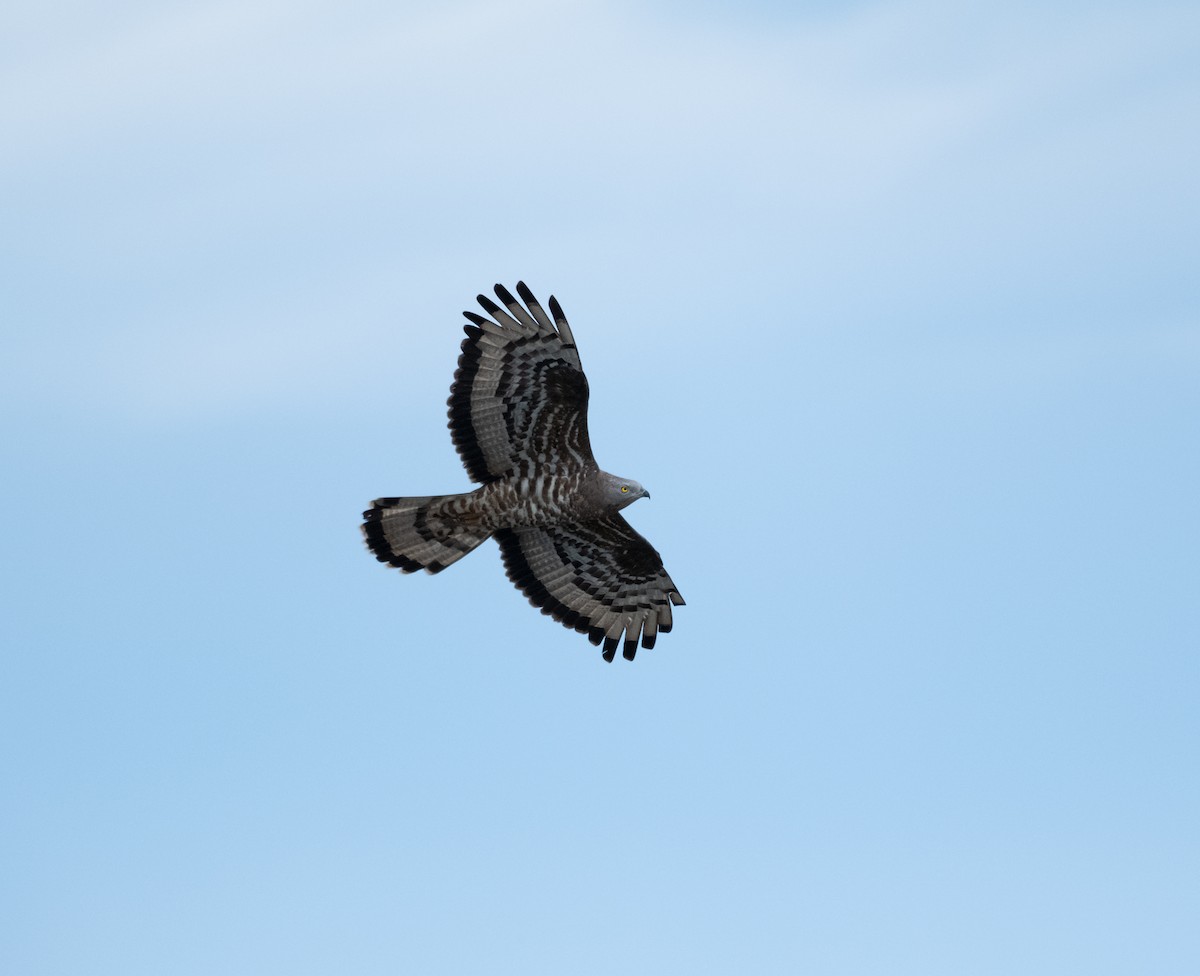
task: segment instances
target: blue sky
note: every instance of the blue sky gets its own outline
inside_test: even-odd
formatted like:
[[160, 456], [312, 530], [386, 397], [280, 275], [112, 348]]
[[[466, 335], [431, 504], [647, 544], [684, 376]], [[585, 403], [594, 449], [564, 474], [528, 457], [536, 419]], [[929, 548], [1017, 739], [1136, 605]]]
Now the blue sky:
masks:
[[[21, 974], [456, 973], [1186, 974], [1200, 969], [1197, 745], [1200, 350], [1200, 14], [1188, 4], [769, 4], [240, 2], [10, 5], [0, 16], [0, 204], [5, 215], [0, 290], [6, 620], [0, 695], [0, 961]], [[591, 437], [600, 462], [653, 491], [628, 516], [659, 550], [688, 603], [654, 651], [606, 666], [587, 642], [539, 616], [507, 582], [492, 544], [435, 578], [387, 572], [361, 548], [357, 515], [373, 496], [465, 489], [444, 419], [464, 308], [494, 283], [521, 280], [567, 309], [592, 386]]]

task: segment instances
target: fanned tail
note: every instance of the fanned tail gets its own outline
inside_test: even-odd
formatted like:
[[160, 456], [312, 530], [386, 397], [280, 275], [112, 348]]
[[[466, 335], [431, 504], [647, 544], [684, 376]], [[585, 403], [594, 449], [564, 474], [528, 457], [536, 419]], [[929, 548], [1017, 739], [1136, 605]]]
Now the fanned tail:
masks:
[[453, 519], [435, 517], [431, 511], [432, 506], [455, 496], [396, 497], [375, 499], [371, 508], [363, 513], [364, 522], [361, 528], [368, 547], [379, 561], [409, 573], [423, 569], [429, 573], [437, 573], [464, 556], [490, 537], [491, 531]]

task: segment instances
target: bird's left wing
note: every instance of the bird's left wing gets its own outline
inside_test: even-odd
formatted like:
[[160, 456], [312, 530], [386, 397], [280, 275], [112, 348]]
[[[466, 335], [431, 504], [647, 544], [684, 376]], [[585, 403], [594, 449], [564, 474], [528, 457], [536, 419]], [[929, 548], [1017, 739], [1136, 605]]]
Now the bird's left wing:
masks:
[[653, 648], [657, 634], [671, 631], [673, 606], [685, 603], [668, 574], [657, 551], [618, 513], [596, 521], [552, 527], [522, 527], [496, 531], [508, 577], [525, 593], [530, 602], [569, 628], [587, 634], [592, 644], [604, 644], [603, 657], [610, 662], [623, 636], [623, 657], [633, 660], [640, 639], [642, 648]]
[[487, 483], [513, 473], [524, 465], [537, 466], [542, 472], [595, 466], [587, 430], [588, 387], [569, 325], [555, 298], [549, 300], [550, 318], [524, 282], [517, 283], [517, 291], [524, 305], [501, 285], [494, 286], [501, 305], [480, 294], [477, 299], [490, 318], [471, 312], [463, 312], [469, 321], [449, 399], [449, 424], [454, 444], [472, 480]]

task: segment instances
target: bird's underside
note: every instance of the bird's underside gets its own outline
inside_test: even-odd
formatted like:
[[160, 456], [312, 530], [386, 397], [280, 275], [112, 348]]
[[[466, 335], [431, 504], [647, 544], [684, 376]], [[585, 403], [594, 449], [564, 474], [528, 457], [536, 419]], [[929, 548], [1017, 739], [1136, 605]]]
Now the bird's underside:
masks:
[[684, 603], [654, 549], [618, 512], [647, 493], [638, 483], [601, 472], [592, 455], [587, 429], [588, 387], [569, 326], [556, 300], [551, 296], [548, 316], [523, 282], [516, 285], [522, 304], [500, 285], [494, 287], [502, 307], [481, 294], [478, 301], [491, 318], [471, 313], [448, 403], [452, 438], [470, 477], [482, 487], [459, 495], [380, 498], [363, 514], [366, 543], [378, 560], [405, 571], [439, 572], [491, 537], [498, 541], [508, 576], [541, 611], [603, 646], [603, 657], [611, 662], [620, 643], [625, 658], [632, 660], [638, 647], [653, 648], [657, 634], [672, 629], [672, 606]]

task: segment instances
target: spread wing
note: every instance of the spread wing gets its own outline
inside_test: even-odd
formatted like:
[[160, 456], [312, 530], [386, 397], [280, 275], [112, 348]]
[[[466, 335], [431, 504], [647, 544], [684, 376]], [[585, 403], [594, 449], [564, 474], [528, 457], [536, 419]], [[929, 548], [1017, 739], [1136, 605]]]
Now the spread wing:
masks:
[[552, 322], [523, 281], [516, 286], [524, 306], [499, 284], [494, 289], [504, 308], [482, 295], [477, 300], [491, 318], [464, 311], [469, 321], [449, 399], [449, 423], [454, 443], [472, 481], [488, 483], [527, 465], [546, 471], [595, 466], [586, 423], [588, 388], [569, 325], [554, 297], [549, 300]]
[[610, 662], [624, 634], [623, 657], [633, 660], [640, 635], [642, 648], [653, 648], [657, 634], [669, 632], [672, 626], [672, 606], [685, 603], [664, 568], [658, 552], [617, 513], [597, 521], [544, 528], [524, 527], [496, 531], [508, 577], [525, 593], [530, 602], [568, 627], [587, 635], [593, 644], [604, 644], [603, 657]]

